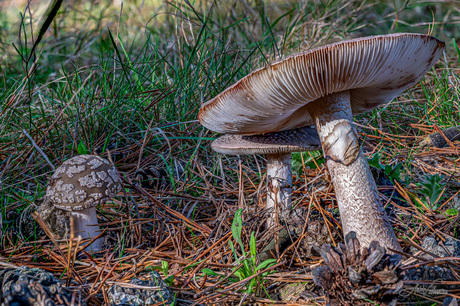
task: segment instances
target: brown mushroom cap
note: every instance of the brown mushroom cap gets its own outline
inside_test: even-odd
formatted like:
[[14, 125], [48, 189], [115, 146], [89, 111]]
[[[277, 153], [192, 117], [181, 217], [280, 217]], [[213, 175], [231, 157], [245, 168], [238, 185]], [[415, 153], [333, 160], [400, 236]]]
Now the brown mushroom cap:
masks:
[[269, 133], [262, 135], [253, 135], [249, 136], [241, 135], [233, 135], [229, 134], [221, 136], [212, 142], [211, 146], [214, 151], [225, 154], [239, 155], [262, 154], [279, 154], [296, 152], [321, 150], [321, 143], [316, 129], [308, 127], [301, 128], [287, 131]]
[[79, 155], [64, 162], [61, 166], [56, 169], [49, 182], [46, 193], [47, 198], [58, 208], [69, 211], [80, 210], [101, 204], [121, 190], [121, 180], [117, 173], [116, 169], [106, 160], [100, 157], [91, 155]]
[[294, 55], [255, 71], [243, 78], [209, 101], [202, 105], [198, 117], [202, 125], [213, 131], [226, 134], [256, 134], [293, 129], [304, 126], [315, 125], [305, 109], [305, 105], [327, 95], [348, 90], [350, 94], [351, 107], [354, 114], [365, 112], [389, 101], [417, 82], [439, 58], [444, 46], [443, 42], [429, 35], [413, 34], [393, 34], [389, 35], [367, 37], [336, 43]]

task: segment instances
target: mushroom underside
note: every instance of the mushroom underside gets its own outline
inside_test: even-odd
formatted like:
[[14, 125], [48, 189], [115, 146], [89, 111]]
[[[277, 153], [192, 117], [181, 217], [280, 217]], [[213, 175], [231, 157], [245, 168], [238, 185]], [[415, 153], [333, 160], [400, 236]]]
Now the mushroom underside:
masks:
[[268, 228], [280, 223], [289, 225], [294, 220], [290, 220], [291, 214], [291, 194], [292, 184], [291, 153], [296, 152], [318, 150], [322, 147], [316, 129], [311, 127], [303, 127], [297, 129], [279, 132], [273, 132], [260, 135], [238, 135], [228, 134], [221, 136], [212, 142], [211, 146], [214, 151], [224, 154], [239, 155], [262, 154], [266, 156], [267, 164], [267, 193], [266, 208], [269, 212], [267, 223]]

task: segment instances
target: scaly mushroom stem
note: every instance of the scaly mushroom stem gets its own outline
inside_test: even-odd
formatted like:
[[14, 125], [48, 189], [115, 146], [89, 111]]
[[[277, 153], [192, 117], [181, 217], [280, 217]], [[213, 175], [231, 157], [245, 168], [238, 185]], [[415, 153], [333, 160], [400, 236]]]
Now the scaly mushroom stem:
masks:
[[[74, 221], [74, 232], [76, 237], [89, 238], [94, 238], [100, 234], [99, 229], [97, 217], [96, 208], [93, 206], [88, 208], [81, 210], [71, 212], [71, 216]], [[87, 251], [98, 251], [102, 248], [103, 244], [103, 238], [98, 238], [100, 239], [95, 240], [92, 244], [85, 249]]]
[[398, 250], [402, 250], [380, 202], [376, 185], [366, 160], [359, 146], [357, 133], [353, 124], [353, 117], [350, 104], [350, 91], [346, 91], [325, 96], [307, 105], [307, 109], [310, 115], [315, 122], [321, 141], [326, 162], [334, 187], [342, 223], [344, 236], [354, 230], [358, 239], [363, 247], [368, 247], [373, 240], [378, 241], [382, 246]]
[[268, 228], [276, 224], [276, 213], [278, 210], [280, 218], [285, 218], [291, 209], [291, 196], [292, 182], [291, 159], [291, 154], [266, 154], [267, 164], [267, 179], [268, 183], [267, 200], [266, 208], [270, 210], [271, 214], [267, 222]]

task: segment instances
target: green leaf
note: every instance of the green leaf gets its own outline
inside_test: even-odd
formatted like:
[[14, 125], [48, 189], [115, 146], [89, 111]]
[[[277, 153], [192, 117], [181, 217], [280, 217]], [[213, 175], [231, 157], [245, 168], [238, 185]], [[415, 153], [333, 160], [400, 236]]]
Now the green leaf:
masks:
[[251, 255], [254, 259], [255, 260], [257, 250], [256, 247], [256, 241], [255, 239], [254, 232], [251, 233], [250, 242], [250, 253]]
[[372, 158], [368, 158], [367, 160], [370, 167], [371, 166], [378, 169], [383, 169], [382, 165], [380, 163], [380, 155], [381, 154], [377, 153], [373, 155]]
[[240, 279], [238, 280], [243, 280], [244, 278], [244, 277], [240, 270], [239, 270], [235, 272], [234, 271], [234, 275], [238, 277]]
[[248, 285], [247, 290], [244, 292], [248, 292], [246, 293], [251, 294], [253, 292], [254, 288], [257, 284], [257, 278], [253, 278]]
[[172, 275], [164, 279], [165, 282], [168, 286], [172, 286], [174, 282], [174, 276]]
[[249, 277], [253, 274], [253, 270], [251, 269], [250, 262], [247, 260], [246, 259], [243, 263], [243, 267], [240, 269], [243, 273], [245, 277], [245, 278]]
[[167, 261], [162, 260], [161, 263], [162, 267], [162, 271], [165, 276], [169, 275], [168, 274], [169, 266]]
[[238, 209], [236, 212], [231, 226], [233, 238], [238, 242], [241, 240], [242, 223], [242, 219], [241, 215], [242, 213], [242, 209]]
[[291, 167], [292, 171], [296, 176], [300, 176], [301, 173], [303, 168], [302, 157], [306, 167], [310, 168], [311, 169], [316, 169], [316, 167], [315, 160], [318, 165], [320, 165], [325, 162], [324, 161], [323, 155], [322, 151], [313, 151], [309, 152], [292, 152]]
[[271, 266], [275, 264], [277, 260], [275, 259], [268, 259], [266, 260], [261, 263], [256, 267], [256, 271], [258, 271], [266, 268], [267, 267]]
[[390, 165], [385, 165], [384, 168], [384, 172], [387, 177], [394, 180], [399, 181], [400, 181], [400, 171], [403, 165], [399, 163], [398, 164], [394, 166]]
[[78, 155], [82, 155], [90, 153], [89, 152], [89, 151], [82, 141], [81, 140], [77, 147], [77, 149]]
[[459, 211], [458, 210], [454, 208], [449, 208], [451, 209], [448, 209], [444, 212], [449, 215], [454, 216], [458, 215]]
[[244, 250], [244, 246], [241, 239], [242, 225], [242, 209], [238, 209], [236, 212], [233, 220], [231, 230], [232, 228], [232, 235], [236, 242], [238, 242], [241, 247], [243, 256], [247, 256]]
[[230, 249], [231, 249], [233, 254], [234, 254], [235, 259], [239, 264], [239, 260], [236, 252], [232, 241], [230, 239], [229, 243]]
[[208, 268], [205, 268], [201, 270], [205, 275], [212, 276], [222, 276], [216, 273], [212, 270]]
[[418, 190], [424, 197], [422, 198], [426, 204], [430, 205], [432, 209], [435, 209], [439, 198], [442, 193], [444, 189], [445, 184], [441, 184], [442, 177], [437, 174], [435, 175], [426, 175], [424, 179], [421, 180], [421, 183], [417, 184], [419, 186]]

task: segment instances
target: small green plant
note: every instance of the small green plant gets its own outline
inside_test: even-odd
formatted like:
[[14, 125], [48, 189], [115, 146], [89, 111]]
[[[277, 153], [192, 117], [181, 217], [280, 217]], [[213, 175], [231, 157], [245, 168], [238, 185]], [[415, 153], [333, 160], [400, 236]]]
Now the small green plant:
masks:
[[[161, 262], [161, 267], [159, 266], [147, 266], [144, 271], [147, 271], [152, 272], [155, 270], [161, 271], [166, 276], [167, 276], [169, 268], [168, 267], [168, 262], [163, 260]], [[161, 294], [161, 290], [160, 292], [160, 296], [164, 303], [160, 305], [167, 305], [171, 306], [175, 305], [176, 297], [177, 293], [174, 293], [174, 297], [172, 302], [170, 304], [166, 304], [166, 302]], [[172, 281], [166, 279], [170, 279], [174, 280], [172, 275], [171, 277], [168, 277], [164, 280], [168, 286], [172, 286]], [[158, 280], [154, 278], [155, 284], [155, 285], [159, 286], [160, 285]]]
[[77, 149], [78, 155], [82, 155], [90, 153], [89, 152], [89, 151], [85, 145], [82, 141], [80, 141], [77, 147]]
[[203, 274], [210, 276], [216, 276], [223, 277], [212, 270], [208, 268], [205, 268], [201, 270]]
[[455, 216], [459, 214], [459, 211], [457, 209], [453, 208], [450, 208], [445, 211], [446, 214], [451, 216]]
[[422, 195], [422, 202], [433, 210], [437, 209], [444, 190], [446, 185], [440, 181], [442, 181], [442, 177], [437, 174], [434, 175], [427, 175], [422, 179], [420, 183], [417, 184], [419, 188], [417, 188], [418, 192]]
[[174, 282], [174, 275], [168, 276], [169, 266], [167, 261], [163, 260], [161, 262], [161, 270], [165, 276], [166, 277], [164, 280], [167, 285], [171, 287]]
[[[324, 158], [322, 152], [323, 151], [313, 151], [309, 152], [293, 152], [292, 154], [291, 167], [293, 174], [294, 174], [298, 177], [299, 177], [302, 171], [303, 167], [303, 163], [304, 161], [306, 167], [308, 167], [311, 169], [315, 169], [316, 165], [320, 165], [324, 163]], [[302, 162], [302, 158], [303, 158], [303, 162]]]
[[400, 163], [395, 164], [397, 165], [393, 165], [381, 164], [380, 161], [381, 156], [378, 152], [371, 157], [373, 158], [368, 159], [368, 165], [384, 172], [385, 176], [393, 182], [396, 181], [401, 181], [401, 169], [403, 165]]
[[[229, 244], [238, 266], [242, 265], [241, 267], [233, 269], [234, 274], [239, 279], [235, 281], [240, 281], [250, 277], [258, 273], [259, 271], [271, 266], [277, 261], [274, 259], [268, 259], [258, 265], [256, 265], [257, 252], [254, 232], [251, 233], [250, 242], [250, 253], [246, 254], [244, 245], [241, 239], [242, 225], [242, 210], [240, 209], [236, 211], [231, 227], [234, 240], [240, 245], [242, 254], [243, 255], [240, 259], [235, 249], [233, 242], [230, 239]], [[259, 293], [261, 287], [265, 289], [263, 286], [264, 281], [263, 278], [275, 271], [268, 271], [257, 277], [252, 278], [246, 286], [245, 292], [249, 294], [254, 293]]]

